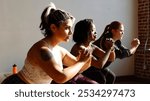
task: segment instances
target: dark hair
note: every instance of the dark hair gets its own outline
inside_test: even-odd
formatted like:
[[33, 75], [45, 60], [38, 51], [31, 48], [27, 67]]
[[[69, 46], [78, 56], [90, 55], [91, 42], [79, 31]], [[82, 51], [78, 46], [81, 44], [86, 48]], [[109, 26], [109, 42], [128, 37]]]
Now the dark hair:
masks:
[[115, 30], [120, 28], [121, 24], [119, 21], [114, 21], [112, 22], [108, 25], [106, 26], [103, 33], [102, 32], [102, 36], [106, 34], [108, 34], [108, 36], [112, 37], [112, 31], [111, 33], [112, 29], [116, 29]]
[[81, 20], [78, 22], [77, 23], [75, 26], [73, 36], [73, 41], [78, 43], [82, 43], [86, 41], [88, 37], [89, 33], [90, 34], [92, 26], [93, 20], [91, 19], [83, 19], [85, 20]]
[[74, 19], [73, 16], [72, 16], [68, 13], [62, 10], [58, 9], [56, 9], [54, 4], [52, 4], [50, 5], [44, 9], [44, 10], [41, 16], [41, 23], [39, 27], [42, 33], [45, 37], [47, 36], [51, 36], [52, 34], [52, 30], [51, 32], [50, 25], [53, 24], [54, 24], [58, 27], [64, 22], [68, 19], [72, 19], [73, 20]]

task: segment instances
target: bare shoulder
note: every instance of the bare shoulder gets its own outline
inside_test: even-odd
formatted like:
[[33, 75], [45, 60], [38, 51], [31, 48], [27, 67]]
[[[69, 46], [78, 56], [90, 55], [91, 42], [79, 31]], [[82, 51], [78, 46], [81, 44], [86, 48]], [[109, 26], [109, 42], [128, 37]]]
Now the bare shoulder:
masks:
[[32, 46], [29, 50], [28, 53], [28, 55], [32, 54], [33, 55], [39, 53], [39, 52], [43, 46], [44, 49], [44, 46], [46, 50], [46, 45], [41, 41], [39, 41], [34, 44]]
[[104, 51], [102, 49], [97, 46], [93, 44], [91, 44], [92, 49], [95, 50], [99, 50]]
[[40, 41], [36, 43], [30, 48], [30, 49], [27, 54], [28, 61], [29, 60], [31, 61], [29, 62], [36, 63], [40, 61], [42, 60], [40, 59], [46, 60], [49, 58], [47, 57], [48, 55], [50, 59], [50, 55], [51, 57], [52, 55], [49, 50], [49, 49], [45, 44]]
[[94, 53], [100, 52], [104, 53], [106, 52], [97, 46], [93, 44], [91, 46], [93, 50]]
[[42, 60], [47, 61], [51, 60], [53, 58], [53, 54], [52, 53], [49, 49], [48, 47], [43, 46], [42, 48], [41, 46], [39, 53], [41, 54], [39, 54]]
[[68, 50], [61, 46], [57, 46], [57, 49], [61, 51], [63, 53], [69, 52], [68, 51]]
[[63, 58], [67, 53], [68, 55], [69, 51], [63, 47], [61, 46], [57, 46], [57, 48], [60, 52]]
[[74, 44], [71, 50], [71, 53], [76, 56], [78, 55], [79, 51], [83, 49], [85, 47], [79, 44]]

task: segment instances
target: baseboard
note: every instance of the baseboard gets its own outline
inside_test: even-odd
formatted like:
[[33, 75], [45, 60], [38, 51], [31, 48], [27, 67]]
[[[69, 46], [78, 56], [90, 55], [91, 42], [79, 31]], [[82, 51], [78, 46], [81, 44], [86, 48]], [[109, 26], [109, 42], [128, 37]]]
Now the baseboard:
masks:
[[132, 79], [137, 77], [133, 75], [124, 75], [122, 76], [116, 76], [116, 79], [119, 79], [117, 80], [122, 79]]
[[137, 83], [146, 84], [150, 84], [150, 79], [140, 78], [134, 75], [127, 75], [123, 76], [117, 76], [116, 79], [116, 83]]

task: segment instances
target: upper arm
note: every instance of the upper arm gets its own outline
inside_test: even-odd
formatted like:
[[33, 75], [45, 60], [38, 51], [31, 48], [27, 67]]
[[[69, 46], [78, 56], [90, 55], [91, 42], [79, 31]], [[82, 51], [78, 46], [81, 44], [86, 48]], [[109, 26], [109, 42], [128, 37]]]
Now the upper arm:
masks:
[[95, 56], [97, 58], [103, 58], [103, 57], [105, 53], [105, 51], [104, 51], [95, 45], [93, 45], [93, 54], [92, 52], [93, 56]]
[[54, 80], [58, 82], [62, 82], [63, 80], [64, 77], [65, 79], [65, 75], [64, 75], [62, 66], [55, 61], [57, 60], [55, 60], [53, 55], [51, 51], [47, 48], [44, 47], [40, 49], [40, 59], [39, 63], [41, 68]]
[[121, 41], [120, 44], [116, 44], [117, 47], [115, 49], [116, 58], [120, 58], [121, 59], [131, 56], [130, 50], [125, 47], [121, 44]]
[[63, 55], [64, 53], [63, 60], [63, 65], [68, 66], [74, 65], [77, 61], [77, 58], [72, 54], [65, 49], [63, 49]]
[[[94, 49], [93, 55], [97, 57], [98, 58], [103, 58], [106, 52], [104, 51], [100, 48], [96, 46], [95, 47], [95, 51]], [[109, 56], [108, 61], [114, 61], [116, 56], [115, 57], [115, 52], [113, 51], [112, 50]]]

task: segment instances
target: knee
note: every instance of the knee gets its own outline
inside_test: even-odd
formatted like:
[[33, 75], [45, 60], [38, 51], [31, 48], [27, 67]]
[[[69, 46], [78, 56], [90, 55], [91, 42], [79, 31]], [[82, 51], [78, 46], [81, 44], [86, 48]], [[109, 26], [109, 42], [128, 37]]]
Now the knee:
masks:
[[116, 75], [113, 73], [111, 74], [110, 75], [110, 80], [112, 84], [114, 83], [116, 79]]

